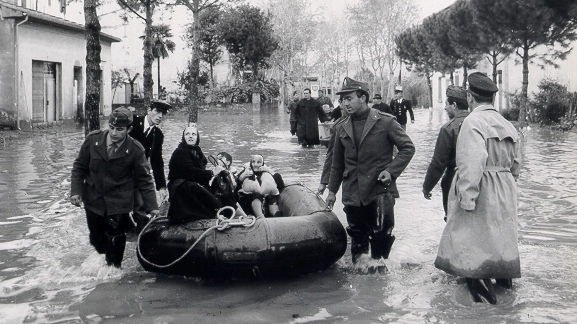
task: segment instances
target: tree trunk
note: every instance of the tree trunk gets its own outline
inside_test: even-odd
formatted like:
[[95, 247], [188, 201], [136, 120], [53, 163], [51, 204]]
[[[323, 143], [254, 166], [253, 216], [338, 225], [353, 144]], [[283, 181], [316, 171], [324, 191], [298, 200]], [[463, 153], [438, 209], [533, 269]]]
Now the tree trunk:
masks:
[[498, 72], [497, 68], [498, 66], [497, 57], [498, 55], [496, 51], [492, 51], [492, 53], [490, 54], [492, 58], [492, 63], [491, 61], [493, 72], [492, 70], [493, 81], [496, 85], [497, 83], [497, 76]]
[[99, 119], [100, 105], [101, 71], [100, 69], [101, 57], [100, 33], [101, 27], [98, 18], [96, 8], [97, 1], [93, 0], [85, 0], [84, 4], [86, 47], [86, 89], [85, 112], [85, 135], [95, 130], [100, 130], [100, 117]]
[[402, 60], [399, 64], [399, 72], [398, 83], [401, 84], [402, 82]]
[[432, 107], [433, 106], [432, 101], [433, 103], [433, 98], [431, 76], [428, 70], [428, 68], [425, 73], [427, 81], [428, 90], [429, 104], [430, 106], [428, 107]]
[[160, 99], [161, 90], [160, 75], [160, 57], [158, 57], [157, 60], [157, 75], [158, 87], [157, 85], [158, 91], [158, 96]]
[[451, 71], [450, 74], [450, 84], [453, 85], [454, 85], [454, 71]]
[[463, 78], [462, 87], [465, 88], [466, 88], [468, 75], [468, 65], [466, 61], [465, 61], [463, 65]]
[[154, 9], [154, 5], [151, 0], [146, 0], [146, 17], [145, 28], [144, 51], [143, 78], [144, 104], [142, 108], [137, 109], [137, 113], [142, 114], [146, 113], [146, 109], [150, 106], [150, 101], [153, 96], [153, 85], [154, 83], [152, 77], [152, 63], [154, 59], [152, 51], [152, 45], [151, 41], [152, 37], [152, 18]]
[[201, 0], [193, 0], [193, 6], [192, 10], [193, 14], [193, 40], [192, 57], [190, 63], [189, 69], [191, 76], [191, 88], [189, 94], [189, 124], [193, 123], [197, 123], [198, 119], [199, 101], [200, 103], [199, 96], [198, 81], [200, 69], [200, 34], [199, 1]]
[[525, 127], [527, 124], [527, 112], [528, 90], [529, 60], [529, 45], [525, 42], [523, 49], [523, 76], [521, 96], [521, 104], [519, 117], [520, 127]]

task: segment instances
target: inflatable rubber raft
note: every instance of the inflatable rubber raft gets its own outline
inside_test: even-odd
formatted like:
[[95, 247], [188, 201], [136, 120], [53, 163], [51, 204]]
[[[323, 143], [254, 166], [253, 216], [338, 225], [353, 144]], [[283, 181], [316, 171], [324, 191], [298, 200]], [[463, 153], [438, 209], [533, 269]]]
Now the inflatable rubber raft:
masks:
[[263, 277], [294, 276], [326, 269], [343, 256], [347, 245], [347, 236], [342, 224], [334, 213], [326, 210], [324, 201], [308, 188], [297, 184], [287, 185], [280, 195], [279, 207], [284, 217], [249, 219], [239, 220], [205, 219], [177, 225], [171, 224], [167, 218], [158, 218], [152, 221], [139, 236], [137, 247], [138, 260], [146, 271], [196, 277], [236, 277], [245, 275]]

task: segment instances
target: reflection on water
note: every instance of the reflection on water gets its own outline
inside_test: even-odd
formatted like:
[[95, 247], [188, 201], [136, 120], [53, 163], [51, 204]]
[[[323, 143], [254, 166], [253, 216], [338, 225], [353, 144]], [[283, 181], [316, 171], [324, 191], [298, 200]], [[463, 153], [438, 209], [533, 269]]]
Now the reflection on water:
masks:
[[[408, 124], [408, 133], [416, 144], [417, 153], [398, 183], [401, 197], [396, 204], [396, 241], [387, 264], [390, 273], [383, 275], [363, 275], [351, 266], [349, 252], [333, 267], [321, 274], [314, 274], [288, 281], [226, 282], [209, 282], [192, 278], [169, 277], [143, 271], [136, 259], [134, 237], [129, 241], [122, 271], [109, 269], [88, 243], [84, 212], [67, 203], [70, 168], [83, 139], [83, 132], [44, 135], [17, 141], [0, 149], [0, 320], [12, 323], [78, 322], [95, 323], [120, 320], [127, 323], [152, 322], [201, 322], [299, 323], [325, 321], [334, 322], [486, 322], [543, 323], [572, 322], [577, 315], [576, 234], [577, 178], [577, 133], [532, 129], [521, 144], [522, 169], [519, 187], [520, 248], [523, 278], [514, 281], [514, 291], [499, 291], [500, 304], [496, 306], [471, 304], [462, 280], [435, 269], [433, 263], [444, 224], [440, 188], [435, 188], [431, 202], [422, 197], [421, 188], [439, 128], [447, 119], [443, 110], [416, 110], [416, 124]], [[313, 189], [317, 187], [326, 149], [321, 147], [306, 149], [300, 147], [288, 131], [288, 114], [271, 112], [258, 115], [199, 115], [201, 146], [207, 155], [225, 151], [231, 153], [236, 167], [250, 160], [250, 154], [261, 153], [270, 167], [281, 173], [287, 182], [298, 181]], [[165, 135], [164, 156], [166, 165], [179, 141], [187, 118], [169, 117], [163, 125]], [[338, 197], [335, 212], [344, 223], [345, 217]]]

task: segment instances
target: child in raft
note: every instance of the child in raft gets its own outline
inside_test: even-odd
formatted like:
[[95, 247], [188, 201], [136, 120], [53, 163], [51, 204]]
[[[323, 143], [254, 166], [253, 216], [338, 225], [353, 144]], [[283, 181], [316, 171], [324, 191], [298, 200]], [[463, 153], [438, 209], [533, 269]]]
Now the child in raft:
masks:
[[280, 193], [284, 187], [284, 183], [281, 176], [270, 169], [265, 163], [262, 155], [256, 154], [251, 157], [251, 161], [244, 164], [242, 169], [237, 176], [239, 189], [238, 192], [239, 202], [244, 210], [252, 210], [255, 216], [260, 217], [264, 217], [263, 208], [268, 211], [267, 215], [276, 217], [281, 216], [278, 206], [278, 201]]

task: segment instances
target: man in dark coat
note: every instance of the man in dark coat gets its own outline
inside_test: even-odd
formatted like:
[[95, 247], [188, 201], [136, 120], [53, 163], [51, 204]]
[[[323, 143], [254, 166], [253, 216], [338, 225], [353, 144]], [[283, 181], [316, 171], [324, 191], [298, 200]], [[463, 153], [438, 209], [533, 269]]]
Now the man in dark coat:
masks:
[[[357, 262], [361, 254], [367, 253], [371, 244], [371, 256], [375, 259], [388, 258], [394, 239], [391, 228], [374, 229], [378, 215], [377, 196], [385, 193], [386, 187], [395, 198], [399, 197], [396, 185], [396, 180], [407, 166], [415, 153], [415, 148], [410, 138], [392, 116], [368, 107], [369, 92], [367, 83], [353, 80], [347, 77], [339, 94], [343, 95], [343, 106], [350, 115], [336, 125], [334, 146], [332, 151], [333, 157], [328, 187], [329, 191], [326, 199], [327, 205], [331, 209], [336, 199], [336, 193], [342, 184], [342, 198], [348, 224], [347, 231], [351, 238], [351, 251], [353, 263]], [[393, 160], [393, 149], [396, 145], [398, 152]]]
[[296, 108], [295, 113], [297, 120], [297, 134], [299, 142], [303, 147], [309, 147], [320, 144], [318, 125], [318, 121], [324, 122], [327, 118], [323, 110], [321, 103], [311, 97], [311, 91], [309, 88], [305, 88], [303, 92], [304, 98], [299, 101]]
[[447, 99], [445, 109], [448, 115], [452, 119], [442, 126], [440, 130], [435, 147], [433, 156], [428, 168], [423, 185], [423, 192], [425, 199], [431, 200], [431, 192], [439, 180], [443, 176], [441, 183], [443, 203], [445, 214], [445, 222], [446, 220], [448, 195], [455, 172], [456, 162], [456, 144], [459, 131], [462, 121], [469, 115], [466, 90], [450, 84], [446, 91]]
[[[135, 115], [132, 129], [128, 134], [142, 144], [145, 150], [146, 157], [150, 162], [153, 173], [156, 189], [159, 191], [161, 202], [167, 197], [166, 182], [164, 171], [164, 161], [162, 155], [162, 149], [164, 137], [163, 131], [157, 126], [162, 122], [163, 118], [171, 107], [168, 103], [160, 100], [151, 100], [149, 110], [147, 114], [142, 116]], [[133, 212], [133, 217], [137, 225], [138, 233], [146, 225], [149, 219], [142, 207], [142, 198], [136, 191], [135, 200], [135, 208]]]
[[129, 214], [133, 210], [134, 200], [134, 192], [138, 191], [143, 199], [143, 208], [152, 215], [159, 215], [153, 181], [143, 146], [128, 135], [132, 121], [132, 112], [126, 108], [117, 108], [112, 113], [109, 120], [109, 130], [92, 132], [87, 136], [73, 165], [71, 179], [71, 203], [79, 207], [83, 202], [86, 213], [90, 241], [99, 254], [105, 254], [107, 264], [120, 268], [123, 257], [126, 241], [126, 232], [134, 227], [134, 223]]
[[389, 106], [397, 120], [397, 122], [401, 125], [404, 130], [406, 130], [407, 118], [406, 113], [409, 112], [412, 124], [415, 121], [413, 112], [411, 102], [408, 100], [403, 99], [403, 89], [400, 85], [395, 87], [394, 94], [394, 99], [391, 101]]
[[297, 134], [297, 119], [295, 115], [295, 111], [299, 100], [300, 99], [296, 91], [293, 93], [293, 97], [290, 102], [287, 106], [286, 113], [291, 115], [289, 120], [290, 124], [290, 132], [293, 136]]
[[382, 98], [380, 94], [375, 94], [373, 98], [373, 100], [374, 104], [373, 104], [372, 108], [379, 110], [379, 111], [393, 115], [393, 113], [389, 106], [385, 103], [382, 102]]

